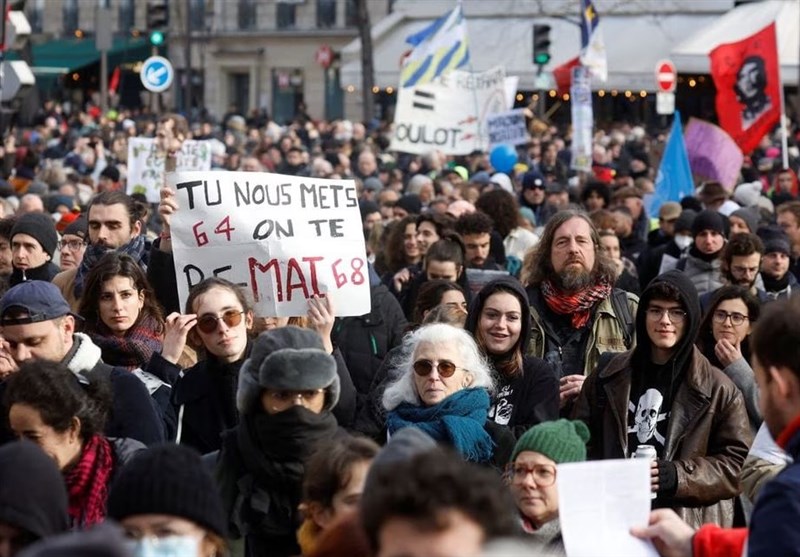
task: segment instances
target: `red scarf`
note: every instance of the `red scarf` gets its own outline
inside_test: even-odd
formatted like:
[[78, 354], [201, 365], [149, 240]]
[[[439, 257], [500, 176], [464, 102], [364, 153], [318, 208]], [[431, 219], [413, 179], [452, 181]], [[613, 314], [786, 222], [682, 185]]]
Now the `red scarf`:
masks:
[[105, 508], [109, 484], [113, 468], [113, 460], [111, 444], [104, 436], [94, 435], [85, 445], [82, 451], [78, 462], [72, 469], [65, 473], [65, 480], [68, 492], [69, 502], [68, 512], [73, 526], [85, 527], [100, 523], [105, 517]]
[[541, 292], [549, 308], [557, 314], [566, 315], [571, 315], [571, 323], [574, 328], [581, 328], [586, 326], [591, 316], [591, 310], [599, 302], [609, 297], [612, 287], [610, 283], [605, 282], [588, 287], [576, 293], [565, 293], [556, 286], [548, 279], [541, 283]]

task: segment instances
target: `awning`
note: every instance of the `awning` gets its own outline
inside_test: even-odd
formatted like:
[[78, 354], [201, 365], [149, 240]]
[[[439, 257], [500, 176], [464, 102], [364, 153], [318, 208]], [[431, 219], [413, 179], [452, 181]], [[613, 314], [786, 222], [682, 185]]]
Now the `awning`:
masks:
[[[708, 26], [719, 16], [711, 13], [663, 14], [610, 14], [600, 18], [607, 51], [609, 76], [606, 84], [593, 80], [592, 89], [655, 90], [655, 66], [658, 61], [669, 56], [671, 49], [686, 38]], [[507, 75], [519, 76], [519, 90], [536, 90], [536, 69], [532, 61], [532, 19], [499, 15], [467, 17], [468, 33], [473, 70], [484, 70], [500, 64], [505, 65]], [[373, 35], [376, 85], [382, 88], [398, 86], [400, 58], [409, 47], [405, 42], [406, 37], [428, 25], [433, 19], [412, 19], [408, 14], [393, 14], [379, 23], [391, 27]], [[580, 44], [580, 31], [577, 24], [561, 18], [535, 17], [535, 23], [548, 23], [551, 27], [551, 61], [545, 69], [549, 71], [578, 55]], [[360, 41], [356, 40], [343, 49], [342, 86], [361, 88]]]
[[[36, 76], [59, 75], [74, 71], [100, 61], [100, 53], [95, 46], [95, 40], [91, 38], [80, 39], [72, 38], [70, 39], [57, 39], [32, 46], [32, 71]], [[150, 52], [150, 46], [146, 38], [115, 38], [108, 53], [109, 68], [125, 63], [140, 61], [146, 59]]]
[[679, 72], [692, 73], [709, 73], [710, 69], [709, 53], [719, 44], [735, 42], [753, 34], [775, 20], [782, 82], [786, 85], [798, 85], [800, 68], [800, 0], [768, 0], [768, 1], [743, 4], [730, 11], [690, 36], [674, 48], [671, 55]]

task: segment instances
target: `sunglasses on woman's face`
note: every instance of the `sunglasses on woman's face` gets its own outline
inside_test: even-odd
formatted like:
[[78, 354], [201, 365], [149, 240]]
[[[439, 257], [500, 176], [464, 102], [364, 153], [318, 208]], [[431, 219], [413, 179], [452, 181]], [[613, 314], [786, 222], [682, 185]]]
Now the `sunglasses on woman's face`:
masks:
[[207, 334], [213, 333], [218, 327], [218, 321], [221, 320], [230, 328], [237, 327], [241, 322], [244, 311], [231, 309], [226, 311], [220, 316], [209, 314], [203, 316], [197, 320], [197, 326], [200, 331]]
[[[415, 362], [414, 361], [413, 368], [416, 374], [423, 377], [431, 374], [434, 367], [434, 361], [423, 359]], [[445, 360], [437, 362], [436, 368], [438, 372], [439, 376], [446, 378], [453, 376], [458, 366], [452, 362]]]

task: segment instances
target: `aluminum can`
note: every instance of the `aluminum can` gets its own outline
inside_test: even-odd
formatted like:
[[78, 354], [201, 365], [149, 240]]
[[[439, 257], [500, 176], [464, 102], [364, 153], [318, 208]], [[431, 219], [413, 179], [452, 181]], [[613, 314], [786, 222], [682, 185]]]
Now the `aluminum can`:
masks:
[[[657, 452], [654, 446], [650, 445], [638, 445], [635, 453], [634, 454], [633, 458], [641, 458], [653, 460], [657, 459]], [[658, 495], [655, 493], [651, 493], [651, 499], [655, 499]]]

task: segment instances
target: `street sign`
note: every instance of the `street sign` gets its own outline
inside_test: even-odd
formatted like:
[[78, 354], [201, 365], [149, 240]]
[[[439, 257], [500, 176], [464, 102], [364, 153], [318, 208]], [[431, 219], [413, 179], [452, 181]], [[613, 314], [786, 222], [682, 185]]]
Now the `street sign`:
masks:
[[660, 115], [672, 115], [675, 111], [675, 94], [671, 92], [656, 92], [656, 112]]
[[677, 83], [677, 74], [675, 66], [671, 60], [661, 60], [656, 65], [655, 75], [658, 91], [667, 93], [671, 93], [675, 91]]
[[169, 60], [160, 56], [151, 56], [144, 61], [140, 74], [140, 78], [142, 83], [147, 90], [158, 93], [162, 92], [169, 88], [172, 83], [174, 76], [174, 70]]
[[333, 52], [330, 46], [326, 45], [321, 45], [317, 50], [315, 54], [315, 61], [326, 70], [330, 66], [333, 60]]

